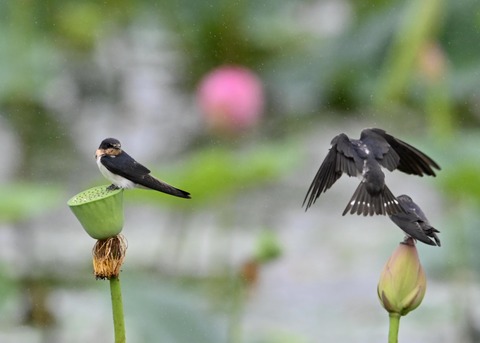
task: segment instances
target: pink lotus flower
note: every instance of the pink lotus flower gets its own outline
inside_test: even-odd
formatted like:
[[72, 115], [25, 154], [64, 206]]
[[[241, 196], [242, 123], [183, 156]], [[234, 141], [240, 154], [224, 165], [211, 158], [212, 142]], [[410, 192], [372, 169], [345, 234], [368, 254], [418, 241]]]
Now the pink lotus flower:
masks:
[[198, 102], [201, 109], [205, 116], [206, 121], [209, 127], [215, 131], [228, 134], [240, 132], [252, 127], [257, 124], [263, 111], [264, 101], [264, 96], [262, 84], [259, 78], [251, 71], [243, 67], [235, 66], [222, 66], [212, 71], [203, 78], [198, 89]]

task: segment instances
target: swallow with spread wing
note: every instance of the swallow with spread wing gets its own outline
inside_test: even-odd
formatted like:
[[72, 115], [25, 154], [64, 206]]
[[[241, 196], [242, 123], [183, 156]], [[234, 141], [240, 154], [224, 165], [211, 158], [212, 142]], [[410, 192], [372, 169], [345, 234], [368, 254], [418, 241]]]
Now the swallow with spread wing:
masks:
[[388, 134], [384, 130], [376, 128], [362, 130], [359, 140], [349, 138], [346, 134], [342, 133], [333, 138], [330, 149], [314, 178], [309, 188], [303, 203], [307, 210], [316, 200], [320, 195], [328, 189], [345, 173], [349, 176], [359, 176], [361, 181], [343, 213], [370, 215], [389, 215], [406, 212], [395, 197], [385, 184], [385, 176], [382, 167], [392, 171], [396, 169], [405, 173], [421, 176], [426, 175], [435, 176], [434, 168], [440, 170], [439, 165], [425, 154], [407, 143]]
[[401, 195], [396, 198], [405, 211], [405, 213], [398, 213], [390, 216], [391, 220], [406, 233], [407, 237], [411, 237], [426, 244], [436, 246], [441, 246], [440, 240], [436, 234], [438, 230], [431, 226], [425, 215], [418, 205], [407, 195]]
[[150, 175], [150, 170], [141, 164], [137, 162], [129, 155], [121, 149], [121, 144], [116, 138], [107, 138], [102, 141], [95, 154], [96, 161], [99, 168], [104, 177], [108, 179], [113, 184], [108, 188], [112, 189], [119, 188], [129, 189], [130, 188], [141, 187], [159, 191], [171, 195], [184, 198], [190, 198], [190, 193], [176, 188]]

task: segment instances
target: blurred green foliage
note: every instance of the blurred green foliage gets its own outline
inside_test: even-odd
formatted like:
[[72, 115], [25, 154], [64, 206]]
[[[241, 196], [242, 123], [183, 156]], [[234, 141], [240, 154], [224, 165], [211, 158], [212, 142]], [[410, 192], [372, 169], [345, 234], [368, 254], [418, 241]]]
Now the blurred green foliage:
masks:
[[443, 160], [441, 175], [439, 175], [439, 181], [441, 188], [448, 194], [448, 198], [463, 202], [473, 202], [478, 205], [480, 202], [480, 184], [478, 181], [478, 175], [480, 175], [480, 160], [471, 157], [478, 155], [478, 144], [480, 141], [480, 135], [477, 131], [469, 130], [463, 130], [456, 139], [454, 144], [443, 145], [437, 146], [437, 156]]
[[255, 250], [254, 255], [255, 261], [261, 264], [269, 262], [278, 258], [282, 255], [282, 248], [278, 238], [276, 234], [271, 230], [264, 230], [259, 233], [255, 246]]
[[[160, 196], [154, 192], [144, 191], [129, 192], [126, 196], [126, 200], [137, 201], [146, 201], [154, 204], [158, 202], [171, 204], [178, 208], [182, 206], [190, 209], [201, 206], [207, 206], [213, 202], [218, 202], [235, 194], [256, 187], [265, 187], [293, 169], [299, 161], [298, 143], [291, 141], [277, 144], [266, 143], [246, 150], [234, 151], [225, 147], [211, 147], [196, 151], [189, 158], [179, 165], [175, 169], [164, 167], [159, 175], [167, 182], [189, 191], [192, 195], [192, 199], [187, 201], [180, 201], [172, 197]], [[153, 171], [153, 175], [157, 174]]]
[[48, 0], [4, 3], [0, 5], [4, 18], [0, 25], [6, 39], [0, 54], [1, 69], [0, 106], [13, 94], [38, 101], [42, 99], [43, 86], [64, 68], [75, 68], [78, 61], [90, 61], [98, 43], [117, 32], [124, 32], [141, 21], [165, 29], [171, 34], [174, 47], [183, 54], [182, 83], [183, 89], [192, 90], [204, 74], [220, 64], [243, 64], [260, 73], [270, 89], [272, 104], [278, 115], [289, 113], [293, 115], [312, 114], [317, 116], [319, 111], [338, 109], [353, 111], [379, 103], [391, 106], [389, 98], [401, 99], [401, 104], [422, 110], [422, 106], [418, 107], [418, 65], [415, 61], [424, 44], [432, 41], [438, 44], [448, 60], [448, 77], [445, 82], [452, 101], [452, 111], [462, 110], [463, 115], [479, 124], [474, 115], [478, 112], [470, 96], [480, 84], [471, 72], [480, 70], [478, 56], [479, 20], [475, 16], [463, 14], [475, 13], [475, 0], [465, 0], [460, 3], [442, 0], [414, 1], [381, 1], [347, 2], [344, 6], [351, 6], [353, 15], [346, 14], [344, 28], [337, 34], [318, 33], [303, 26], [300, 14], [317, 10], [312, 1], [289, 2], [282, 0], [232, 2], [223, 0], [203, 1], [184, 0], [180, 1], [168, 0], [153, 4], [149, 1], [125, 0], [114, 2]]
[[[312, 1], [236, 1], [214, 0], [210, 1], [170, 0], [159, 2], [125, 0], [113, 2], [48, 0], [36, 1], [4, 2], [0, 6], [3, 19], [0, 24], [5, 39], [0, 40], [0, 103], [0, 113], [13, 123], [27, 152], [33, 146], [44, 145], [43, 158], [62, 154], [60, 147], [71, 147], [65, 124], [59, 121], [60, 114], [48, 107], [43, 100], [48, 84], [66, 69], [71, 69], [80, 88], [84, 81], [78, 73], [93, 72], [98, 68], [93, 61], [94, 50], [107, 38], [117, 34], [127, 34], [132, 25], [153, 25], [170, 33], [173, 48], [182, 53], [182, 68], [177, 85], [190, 92], [206, 72], [221, 64], [229, 63], [246, 65], [259, 73], [265, 82], [270, 97], [268, 115], [279, 126], [285, 116], [322, 118], [323, 114], [338, 110], [352, 114], [382, 104], [377, 114], [387, 118], [393, 113], [398, 121], [404, 112], [428, 113], [428, 126], [434, 128], [431, 133], [448, 136], [454, 113], [462, 113], [462, 122], [479, 124], [477, 107], [473, 97], [480, 82], [474, 75], [480, 70], [478, 39], [480, 22], [475, 16], [463, 14], [475, 13], [475, 0], [465, 0], [460, 3], [440, 0], [416, 1], [381, 1], [347, 2], [341, 6], [350, 6], [352, 12], [343, 13], [344, 25], [337, 34], [320, 33], [303, 25], [301, 14], [318, 10]], [[434, 42], [446, 59], [445, 69], [437, 82], [432, 83], [422, 78], [417, 59], [425, 45]], [[39, 170], [41, 164], [34, 164], [31, 154], [24, 157], [23, 169]], [[61, 168], [51, 159], [53, 167]], [[94, 89], [101, 91], [101, 84]]]
[[0, 268], [0, 311], [3, 311], [4, 307], [8, 305], [9, 300], [10, 300], [17, 294], [19, 286], [19, 281], [13, 278], [12, 277], [11, 273], [3, 264]]
[[479, 204], [480, 204], [480, 184], [478, 180], [480, 173], [480, 163], [475, 163], [475, 161], [462, 161], [454, 166], [452, 169], [445, 171], [445, 175], [443, 177], [443, 183], [445, 190], [455, 198], [465, 200], [472, 200]]
[[435, 38], [441, 11], [441, 6], [442, 0], [427, 0], [422, 2], [414, 1], [407, 2], [408, 6], [402, 10], [405, 14], [402, 18], [391, 47], [384, 64], [378, 91], [376, 95], [381, 106], [391, 105], [392, 100], [396, 102], [400, 96], [405, 95], [409, 80], [412, 76], [412, 70], [414, 70], [423, 46], [431, 40]]
[[126, 319], [131, 322], [131, 327], [137, 342], [154, 342], [164, 340], [175, 342], [189, 342], [208, 343], [225, 342], [225, 334], [222, 334], [221, 325], [221, 313], [211, 313], [208, 309], [205, 296], [198, 288], [189, 288], [172, 280], [160, 279], [156, 275], [147, 276], [143, 274], [138, 274], [133, 277], [126, 276], [122, 278], [124, 293], [130, 295], [125, 301], [125, 306], [128, 310]]
[[[477, 245], [480, 240], [477, 211], [480, 195], [478, 152], [480, 113], [477, 94], [480, 87], [480, 19], [477, 0], [450, 1], [442, 0], [410, 0], [326, 1], [330, 5], [339, 6], [331, 17], [322, 17], [323, 2], [277, 0], [255, 1], [139, 0], [96, 1], [56, 0], [0, 1], [0, 115], [14, 132], [21, 150], [19, 166], [11, 183], [0, 186], [0, 222], [18, 224], [46, 213], [64, 203], [62, 190], [76, 170], [79, 153], [72, 139], [74, 110], [92, 101], [115, 102], [119, 100], [118, 79], [105, 80], [97, 53], [112, 39], [131, 36], [134, 27], [157, 30], [168, 36], [168, 48], [177, 53], [180, 68], [174, 82], [180, 90], [192, 96], [199, 79], [207, 72], [220, 64], [242, 64], [257, 72], [264, 82], [268, 98], [264, 124], [259, 129], [260, 136], [237, 146], [219, 143], [213, 139], [201, 147], [192, 146], [180, 163], [152, 171], [169, 183], [192, 192], [192, 201], [160, 196], [153, 191], [128, 191], [127, 201], [167, 205], [184, 210], [218, 205], [243, 191], [266, 187], [294, 171], [304, 158], [299, 146], [288, 138], [279, 142], [277, 138], [304, 132], [332, 118], [384, 121], [405, 131], [414, 128], [420, 133], [429, 132], [437, 146], [432, 147], [443, 169], [433, 184], [444, 195], [451, 229], [441, 228], [442, 234], [451, 238], [442, 249], [453, 249], [450, 270], [470, 267], [480, 271]], [[217, 325], [205, 317], [202, 295], [190, 298], [174, 285], [168, 290], [151, 288], [151, 280], [134, 279], [124, 294], [132, 294], [128, 314], [144, 342], [156, 341], [159, 335], [181, 342], [223, 342], [226, 338], [206, 329]], [[76, 101], [67, 110], [58, 104], [58, 94], [49, 94], [52, 84], [63, 78], [71, 80]], [[275, 235], [261, 236], [257, 256], [274, 259], [280, 252]], [[9, 295], [17, 283], [0, 267], [0, 294]], [[272, 332], [266, 342], [303, 342], [302, 336]], [[337, 30], [331, 31], [322, 29], [325, 19], [337, 19]], [[427, 67], [437, 62], [441, 64], [433, 74]], [[207, 280], [228, 285], [231, 280]], [[75, 270], [69, 277], [77, 278]]]
[[63, 193], [58, 185], [42, 185], [34, 183], [14, 183], [0, 186], [0, 222], [17, 222], [21, 220], [26, 220], [31, 219], [52, 209], [58, 206], [64, 202], [62, 197]]

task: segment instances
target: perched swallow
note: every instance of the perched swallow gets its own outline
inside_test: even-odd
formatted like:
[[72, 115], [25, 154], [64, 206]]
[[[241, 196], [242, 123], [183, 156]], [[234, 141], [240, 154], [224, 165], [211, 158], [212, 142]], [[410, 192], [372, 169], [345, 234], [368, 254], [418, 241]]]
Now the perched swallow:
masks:
[[342, 133], [333, 138], [330, 149], [325, 159], [322, 163], [309, 188], [303, 203], [307, 211], [320, 195], [328, 189], [345, 173], [349, 176], [361, 176], [361, 182], [357, 188], [342, 215], [348, 212], [366, 215], [389, 215], [406, 212], [395, 197], [385, 184], [385, 176], [382, 171], [382, 167], [392, 171], [396, 169], [405, 173], [421, 176], [426, 175], [435, 176], [434, 168], [440, 170], [438, 164], [425, 154], [407, 143], [388, 134], [383, 130], [377, 128], [363, 129], [359, 140], [349, 138], [346, 134]]
[[121, 144], [117, 139], [111, 138], [106, 138], [101, 143], [95, 154], [96, 161], [99, 168], [104, 177], [108, 179], [112, 184], [109, 188], [113, 189], [118, 188], [122, 188], [127, 189], [137, 187], [142, 187], [155, 190], [182, 198], [191, 198], [188, 192], [178, 189], [163, 182], [150, 175], [150, 170], [141, 164], [137, 162], [129, 155], [121, 149]]
[[441, 246], [441, 242], [436, 234], [440, 232], [430, 225], [425, 215], [418, 205], [407, 195], [401, 195], [396, 198], [405, 211], [405, 213], [399, 213], [389, 216], [392, 221], [406, 233], [406, 235], [429, 245]]

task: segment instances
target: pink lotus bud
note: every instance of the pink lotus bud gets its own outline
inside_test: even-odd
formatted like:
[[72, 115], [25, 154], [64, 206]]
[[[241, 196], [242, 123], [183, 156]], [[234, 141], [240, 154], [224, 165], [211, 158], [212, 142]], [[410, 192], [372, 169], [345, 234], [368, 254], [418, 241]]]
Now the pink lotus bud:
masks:
[[212, 129], [221, 133], [236, 133], [252, 127], [259, 121], [264, 105], [264, 97], [262, 84], [260, 79], [251, 71], [243, 67], [231, 66], [222, 66], [212, 71], [203, 78], [198, 89], [198, 103], [205, 116], [207, 123]]
[[390, 313], [395, 313], [403, 316], [418, 307], [422, 301], [426, 290], [426, 276], [419, 259], [417, 250], [412, 238], [410, 238], [403, 243], [400, 243], [387, 262], [381, 275], [377, 290], [380, 301], [385, 309]]

